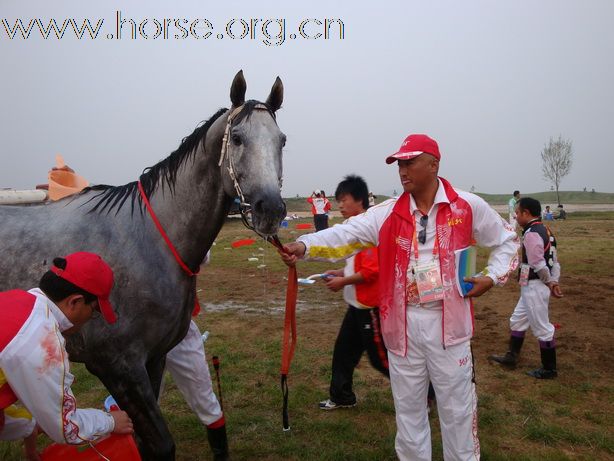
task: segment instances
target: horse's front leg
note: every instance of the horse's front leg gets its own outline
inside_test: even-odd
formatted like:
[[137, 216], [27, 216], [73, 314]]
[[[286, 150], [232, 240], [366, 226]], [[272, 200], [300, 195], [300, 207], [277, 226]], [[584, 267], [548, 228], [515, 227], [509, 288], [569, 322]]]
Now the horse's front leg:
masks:
[[121, 362], [108, 363], [97, 357], [89, 361], [86, 365], [89, 371], [96, 375], [103, 383], [111, 393], [118, 403], [121, 409], [126, 411], [132, 419], [139, 444], [139, 450], [144, 461], [173, 461], [175, 457], [175, 445], [161, 412], [157, 402], [157, 396], [152, 387], [149, 375], [144, 365], [136, 361], [132, 362], [123, 358]]

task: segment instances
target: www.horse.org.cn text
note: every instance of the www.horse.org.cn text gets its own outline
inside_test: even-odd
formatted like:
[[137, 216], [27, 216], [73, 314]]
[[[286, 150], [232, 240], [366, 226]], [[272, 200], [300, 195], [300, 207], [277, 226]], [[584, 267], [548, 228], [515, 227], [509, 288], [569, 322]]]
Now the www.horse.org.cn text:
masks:
[[222, 26], [216, 27], [213, 21], [202, 18], [189, 19], [183, 18], [136, 18], [126, 17], [118, 10], [113, 21], [105, 22], [103, 18], [78, 20], [73, 18], [56, 19], [24, 18], [10, 19], [2, 18], [2, 29], [0, 35], [3, 39], [18, 40], [37, 39], [52, 40], [68, 39], [87, 40], [184, 40], [188, 39], [199, 40], [247, 40], [258, 41], [268, 46], [279, 46], [289, 41], [302, 40], [343, 40], [345, 35], [345, 25], [341, 19], [321, 18], [312, 18], [297, 20], [291, 24], [284, 18], [234, 18], [224, 21]]

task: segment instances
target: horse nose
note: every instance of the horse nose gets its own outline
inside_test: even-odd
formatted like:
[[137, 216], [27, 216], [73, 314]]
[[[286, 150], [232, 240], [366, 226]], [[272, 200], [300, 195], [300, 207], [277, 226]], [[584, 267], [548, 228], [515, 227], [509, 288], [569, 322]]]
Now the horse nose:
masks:
[[283, 214], [282, 218], [285, 217], [285, 209], [286, 211], [285, 203], [279, 198], [265, 197], [257, 199], [253, 205], [253, 211], [258, 214], [265, 215], [271, 215], [278, 216]]

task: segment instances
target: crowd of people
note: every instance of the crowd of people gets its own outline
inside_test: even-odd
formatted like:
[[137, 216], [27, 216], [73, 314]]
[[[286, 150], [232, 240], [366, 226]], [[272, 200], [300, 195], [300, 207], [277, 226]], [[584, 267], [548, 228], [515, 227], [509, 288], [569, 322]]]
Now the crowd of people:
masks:
[[[407, 135], [398, 150], [385, 158], [386, 164], [396, 164], [403, 194], [377, 204], [364, 179], [355, 175], [345, 176], [333, 194], [344, 222], [329, 228], [328, 215], [332, 207], [323, 189], [314, 190], [309, 198], [316, 231], [285, 245], [279, 256], [291, 267], [301, 261], [345, 261], [344, 267], [327, 270], [323, 280], [328, 289], [342, 292], [348, 306], [335, 341], [332, 356], [332, 373], [328, 396], [318, 404], [323, 411], [356, 406], [358, 401], [353, 388], [353, 372], [365, 351], [373, 367], [389, 379], [395, 407], [397, 430], [395, 448], [399, 460], [431, 460], [431, 438], [427, 401], [437, 401], [445, 460], [475, 460], [481, 458], [477, 426], [477, 402], [471, 346], [474, 299], [505, 283], [519, 266], [520, 297], [510, 318], [509, 350], [501, 355], [491, 355], [488, 359], [512, 369], [517, 364], [527, 329], [539, 340], [542, 366], [528, 374], [537, 379], [551, 379], [557, 377], [555, 330], [548, 317], [549, 298], [562, 296], [556, 238], [544, 222], [554, 219], [548, 206], [542, 213], [540, 202], [515, 190], [509, 204], [509, 221], [505, 220], [479, 196], [456, 188], [438, 173], [442, 156], [437, 142], [426, 134]], [[36, 289], [0, 292], [0, 440], [24, 439], [27, 459], [37, 460], [36, 435], [42, 431], [58, 443], [80, 444], [91, 442], [110, 433], [132, 434], [133, 424], [126, 412], [78, 408], [71, 388], [72, 380], [63, 337], [76, 331], [92, 317], [101, 316], [109, 323], [116, 321], [109, 298], [113, 285], [113, 270], [96, 254], [81, 252], [56, 258]], [[206, 426], [215, 460], [229, 459], [224, 416], [213, 390], [199, 328], [192, 321], [185, 340], [167, 354], [167, 367], [190, 406]], [[476, 244], [490, 250], [485, 268], [465, 281], [473, 284], [465, 295], [451, 281], [456, 277], [455, 252]], [[428, 273], [428, 289], [418, 281]], [[565, 219], [565, 212], [560, 205], [558, 219]], [[522, 242], [515, 230], [521, 227]]]

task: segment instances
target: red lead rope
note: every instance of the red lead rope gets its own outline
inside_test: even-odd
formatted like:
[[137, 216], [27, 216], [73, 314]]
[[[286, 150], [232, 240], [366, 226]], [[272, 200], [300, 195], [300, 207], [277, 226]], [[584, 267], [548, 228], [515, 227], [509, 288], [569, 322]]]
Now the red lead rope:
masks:
[[[199, 272], [200, 266], [195, 273], [187, 266], [172, 243], [170, 239], [164, 230], [153, 209], [145, 193], [140, 181], [136, 181], [140, 195], [158, 231], [164, 240], [179, 265], [186, 274], [192, 277], [196, 276]], [[194, 301], [195, 303], [192, 315], [196, 315], [200, 310], [200, 306], [196, 292], [196, 286], [195, 284]]]
[[[298, 287], [297, 275], [297, 271], [295, 266], [289, 268], [288, 275], [288, 282], [286, 296], [286, 306], [284, 324], [284, 330], [282, 346], [281, 377], [281, 386], [283, 398], [283, 408], [282, 412], [283, 426], [284, 431], [290, 430], [288, 410], [288, 389], [287, 378], [290, 366], [294, 353], [297, 339], [296, 328], [296, 307]], [[277, 236], [268, 237], [268, 241], [281, 251], [286, 252], [283, 247]]]

